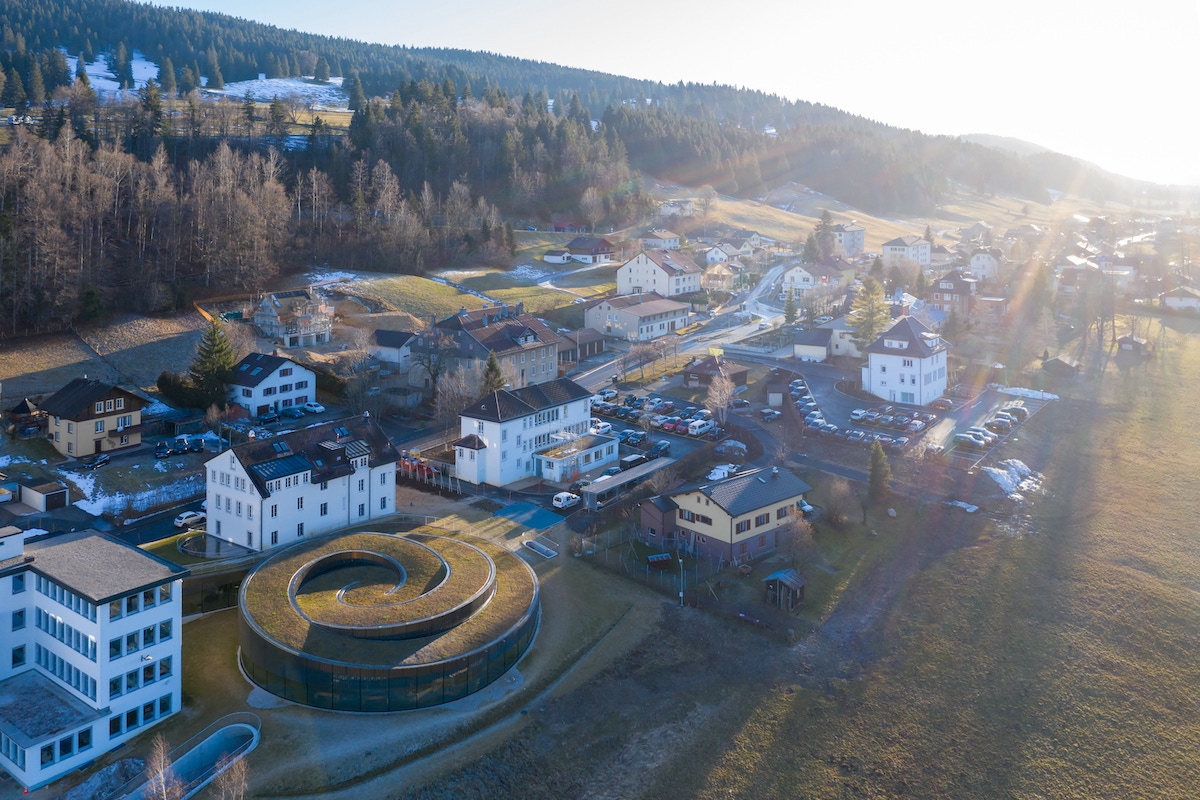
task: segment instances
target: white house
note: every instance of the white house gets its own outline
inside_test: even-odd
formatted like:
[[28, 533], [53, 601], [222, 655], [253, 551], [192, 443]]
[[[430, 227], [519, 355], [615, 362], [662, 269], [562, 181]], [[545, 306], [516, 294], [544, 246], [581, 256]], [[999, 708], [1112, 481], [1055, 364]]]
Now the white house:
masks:
[[17, 528], [0, 528], [0, 616], [6, 653], [0, 660], [0, 767], [27, 789], [36, 789], [85, 766], [181, 709], [181, 607], [183, 570], [120, 540], [89, 530], [31, 538]]
[[904, 316], [874, 342], [864, 349], [868, 360], [862, 367], [862, 386], [865, 391], [889, 401], [915, 405], [924, 405], [943, 395], [947, 384], [947, 363], [948, 343], [912, 316]]
[[259, 415], [293, 406], [300, 406], [315, 399], [316, 382], [314, 372], [288, 359], [278, 356], [259, 353], [252, 353], [241, 360], [233, 369], [230, 380], [231, 390], [231, 401], [244, 408], [252, 414]]
[[911, 262], [922, 268], [930, 267], [931, 249], [931, 243], [919, 236], [904, 236], [885, 242], [883, 246], [883, 261], [886, 267], [898, 266], [904, 263]]
[[852, 338], [855, 332], [852, 315], [843, 315], [817, 327], [831, 330], [828, 350], [829, 356], [860, 358], [864, 356], [859, 349]]
[[975, 249], [970, 258], [970, 272], [980, 280], [989, 283], [994, 283], [1000, 281], [1000, 270], [1005, 261], [1003, 251], [996, 247], [988, 247]]
[[779, 286], [781, 296], [785, 296], [790, 291], [794, 292], [797, 298], [814, 288], [815, 278], [803, 264], [797, 264], [784, 272]]
[[569, 251], [565, 249], [552, 249], [545, 252], [542, 258], [546, 263], [563, 264], [570, 263], [572, 259]]
[[285, 347], [302, 347], [328, 343], [331, 337], [334, 314], [333, 305], [320, 298], [314, 298], [307, 290], [299, 289], [267, 294], [254, 308], [252, 314], [253, 322], [263, 336], [274, 338]]
[[865, 249], [865, 228], [853, 221], [852, 222], [835, 224], [832, 229], [836, 249], [845, 256], [851, 258], [862, 254]]
[[380, 361], [398, 365], [402, 368], [408, 368], [411, 363], [411, 345], [416, 334], [410, 331], [401, 331], [381, 329], [373, 330], [371, 343], [368, 349], [369, 354]]
[[677, 250], [680, 246], [680, 238], [679, 234], [660, 228], [654, 228], [636, 237], [638, 246], [647, 250]]
[[607, 335], [616, 336], [631, 341], [646, 341], [666, 335], [688, 325], [690, 308], [688, 304], [664, 298], [654, 293], [644, 293], [604, 299], [585, 310], [585, 326], [599, 331]]
[[641, 252], [617, 269], [617, 295], [627, 295], [653, 292], [665, 297], [689, 294], [700, 290], [703, 271], [691, 258], [679, 252], [668, 250], [651, 250]]
[[582, 472], [617, 461], [619, 449], [615, 437], [588, 434], [591, 392], [566, 377], [549, 382], [514, 390], [494, 391], [466, 408], [460, 414], [460, 438], [454, 442], [456, 476], [471, 483], [504, 486], [526, 478], [540, 477], [553, 482], [567, 482]]
[[731, 256], [723, 246], [718, 245], [708, 248], [704, 253], [706, 263], [710, 265], [729, 261]]
[[658, 213], [659, 217], [690, 217], [696, 214], [694, 202], [690, 199], [675, 199], [660, 203]]
[[255, 552], [395, 514], [395, 474], [399, 453], [372, 417], [363, 416], [317, 425], [267, 439], [250, 440], [206, 461], [207, 534]]
[[1200, 291], [1190, 287], [1181, 286], [1166, 292], [1160, 295], [1160, 305], [1171, 310], [1195, 312], [1200, 311]]

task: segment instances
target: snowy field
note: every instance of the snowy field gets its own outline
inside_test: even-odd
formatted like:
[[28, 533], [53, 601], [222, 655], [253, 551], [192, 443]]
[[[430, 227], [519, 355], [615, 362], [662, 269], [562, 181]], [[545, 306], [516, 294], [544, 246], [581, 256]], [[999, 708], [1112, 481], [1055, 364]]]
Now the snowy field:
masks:
[[[315, 110], [348, 110], [348, 99], [342, 89], [342, 78], [334, 77], [326, 84], [319, 84], [303, 78], [285, 78], [253, 80], [226, 83], [222, 90], [206, 90], [209, 95], [221, 95], [240, 100], [248, 93], [258, 101], [268, 101], [275, 97], [295, 96]], [[115, 75], [109, 67], [107, 56], [100, 53], [95, 61], [85, 64], [85, 71], [94, 90], [99, 94], [119, 97], [126, 93], [120, 90]], [[134, 51], [131, 63], [135, 84], [135, 91], [144, 87], [149, 80], [158, 78], [159, 66], [148, 60], [138, 51]], [[67, 53], [67, 62], [72, 74], [76, 72], [78, 56]], [[202, 84], [207, 84], [207, 77], [201, 77]]]

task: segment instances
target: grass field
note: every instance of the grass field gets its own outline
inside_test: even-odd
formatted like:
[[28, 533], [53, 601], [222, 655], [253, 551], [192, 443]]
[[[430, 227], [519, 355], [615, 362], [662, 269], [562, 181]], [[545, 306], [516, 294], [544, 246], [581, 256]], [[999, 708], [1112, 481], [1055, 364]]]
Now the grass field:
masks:
[[479, 299], [448, 286], [419, 276], [404, 275], [369, 279], [358, 282], [355, 287], [366, 295], [378, 298], [393, 307], [406, 312], [422, 320], [428, 320], [432, 317], [443, 318], [458, 312], [461, 307], [478, 308]]

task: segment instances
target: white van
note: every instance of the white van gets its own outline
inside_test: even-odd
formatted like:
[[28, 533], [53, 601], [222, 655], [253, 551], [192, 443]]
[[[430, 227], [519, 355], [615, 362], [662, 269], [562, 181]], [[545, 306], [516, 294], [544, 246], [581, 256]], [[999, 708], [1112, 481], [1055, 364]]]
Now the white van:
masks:
[[714, 421], [707, 419], [693, 421], [689, 426], [687, 431], [690, 436], [701, 436], [710, 432], [714, 427]]
[[613, 429], [612, 424], [606, 421], [593, 420], [590, 426], [591, 433], [599, 435], [606, 435], [611, 433]]
[[562, 509], [567, 509], [577, 504], [580, 500], [579, 496], [569, 492], [562, 492], [555, 494], [552, 500], [552, 504], [555, 508]]

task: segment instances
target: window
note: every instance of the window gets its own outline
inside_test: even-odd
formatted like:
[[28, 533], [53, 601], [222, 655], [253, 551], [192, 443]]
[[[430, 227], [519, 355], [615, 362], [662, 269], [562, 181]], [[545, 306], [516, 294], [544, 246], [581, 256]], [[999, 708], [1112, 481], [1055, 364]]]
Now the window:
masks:
[[110, 647], [109, 656], [110, 660], [114, 660], [118, 658], [124, 653], [121, 644], [121, 640], [119, 637], [110, 640]]
[[252, 397], [252, 389], [242, 388], [241, 393], [242, 397], [248, 397], [246, 398]]
[[903, 359], [903, 366], [906, 367], [913, 367], [913, 360], [911, 359]]
[[165, 695], [159, 699], [158, 703], [160, 716], [171, 713], [172, 701], [171, 695]]
[[270, 512], [270, 516], [273, 518], [277, 517], [278, 512], [278, 508], [277, 504], [272, 504]]
[[116, 403], [116, 410], [124, 410], [124, 398], [117, 398]]
[[387, 485], [387, 473], [380, 473], [380, 485], [385, 486]]
[[[307, 380], [300, 380], [295, 382], [294, 386], [296, 390], [304, 389], [307, 388]], [[297, 398], [297, 402], [299, 402], [305, 398]]]
[[328, 516], [328, 502], [325, 503], [321, 503], [319, 512], [321, 516]]
[[386, 510], [387, 506], [387, 498], [383, 496], [380, 500], [380, 510]]
[[104, 420], [97, 420], [95, 423], [95, 433], [102, 433], [104, 430]]
[[279, 372], [279, 377], [287, 377], [291, 375], [293, 371], [291, 367], [287, 368], [281, 368]]
[[361, 517], [365, 516], [365, 504], [360, 503], [358, 506], [358, 516]]
[[278, 531], [272, 531], [270, 535], [270, 542], [272, 546], [278, 545]]
[[759, 527], [766, 524], [770, 521], [770, 513], [762, 514], [755, 517], [755, 527]]
[[12, 649], [11, 658], [11, 666], [15, 668], [24, 665], [26, 660], [26, 649], [23, 644]]
[[322, 491], [327, 490], [328, 486], [328, 482], [323, 480], [320, 484], [320, 488]]
[[172, 635], [172, 620], [165, 620], [160, 622], [158, 628], [158, 637], [160, 641], [166, 641], [170, 639]]
[[110, 738], [121, 733], [122, 726], [121, 725], [122, 719], [120, 715], [110, 718]]
[[297, 497], [297, 509], [302, 511], [303, 507], [303, 497], [299, 497], [298, 499]]
[[125, 598], [125, 607], [126, 613], [135, 613], [140, 610], [139, 600], [139, 596], [135, 594], [136, 595], [131, 595]]
[[750, 529], [750, 523], [749, 519], [744, 521], [741, 521], [736, 524], [736, 533], [744, 533]]
[[789, 511], [789, 507], [785, 506], [777, 509], [776, 514], [776, 520], [783, 519], [788, 516]]
[[766, 546], [766, 538], [765, 534], [763, 534], [758, 536], [757, 547], [762, 548]]
[[89, 749], [92, 745], [92, 732], [91, 728], [87, 728], [80, 731], [77, 736], [77, 751], [83, 751]]
[[73, 432], [73, 422], [68, 422], [68, 434], [72, 434]]
[[170, 583], [164, 584], [158, 587], [159, 597], [159, 602], [162, 603], [170, 600], [172, 596], [172, 587]]
[[365, 480], [360, 479], [358, 482], [358, 491], [361, 492], [365, 490]]
[[12, 594], [19, 594], [25, 591], [25, 575], [23, 573], [12, 576]]
[[304, 523], [297, 523], [297, 537], [304, 537]]
[[168, 656], [161, 659], [158, 663], [158, 678], [161, 679], [170, 676], [172, 673], [172, 658]]
[[247, 546], [253, 548], [253, 531], [247, 531]]
[[114, 401], [110, 399], [105, 401], [105, 410], [106, 412], [114, 410]]
[[154, 644], [156, 640], [156, 633], [157, 629], [156, 626], [151, 625], [151, 626], [144, 628], [142, 632], [142, 640], [143, 646], [149, 646]]
[[95, 403], [94, 408], [94, 413], [103, 413], [103, 401], [99, 401]]

